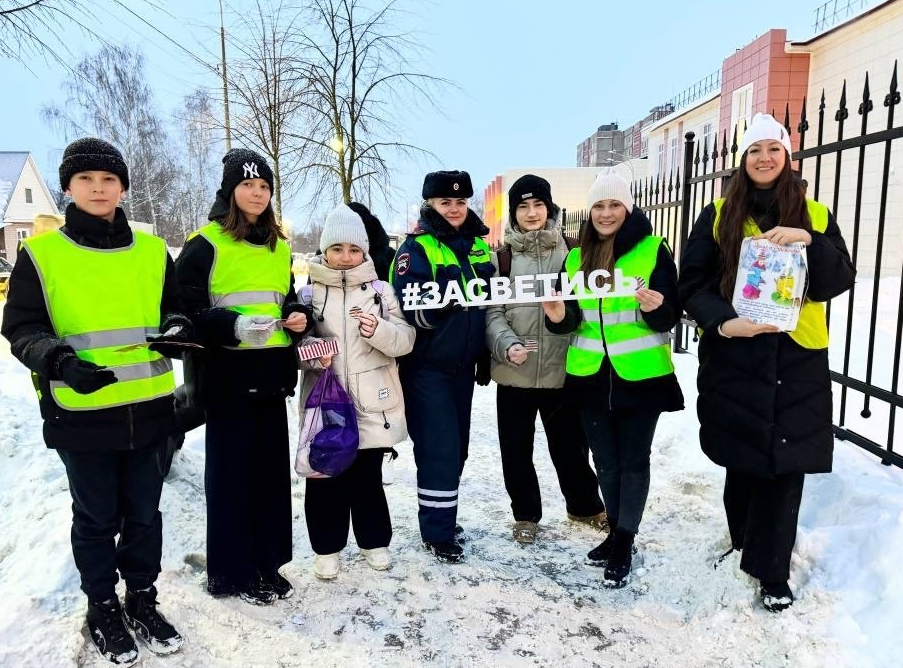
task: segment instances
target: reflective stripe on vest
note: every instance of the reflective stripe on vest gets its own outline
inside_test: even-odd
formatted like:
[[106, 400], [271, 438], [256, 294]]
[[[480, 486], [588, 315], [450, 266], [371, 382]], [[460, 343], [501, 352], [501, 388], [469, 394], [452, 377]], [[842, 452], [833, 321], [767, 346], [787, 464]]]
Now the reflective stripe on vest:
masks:
[[[218, 222], [211, 222], [188, 237], [199, 234], [209, 241], [214, 249], [214, 261], [210, 273], [208, 290], [211, 306], [228, 309], [241, 315], [265, 315], [281, 320], [283, 303], [288, 292], [289, 270], [291, 259], [290, 247], [283, 240], [279, 239], [273, 252], [268, 246], [252, 244], [246, 241], [237, 241], [227, 234]], [[237, 347], [226, 346], [231, 349], [253, 349], [290, 346], [291, 342], [290, 336], [278, 325], [264, 345], [257, 346], [241, 343]]]
[[[796, 328], [787, 333], [794, 341], [805, 348], [814, 349], [823, 349], [828, 347], [829, 341], [826, 317], [825, 303], [811, 301], [806, 297], [801, 308]], [[807, 209], [813, 230], [823, 234], [829, 222], [828, 207], [814, 200], [806, 199]], [[713, 225], [713, 237], [718, 242], [718, 228], [724, 199], [720, 198], [713, 202], [715, 209], [715, 217]], [[744, 226], [744, 237], [755, 236], [761, 234], [761, 230], [752, 218], [748, 218]]]
[[132, 244], [126, 248], [98, 249], [81, 246], [58, 230], [25, 239], [23, 246], [30, 256], [38, 274], [47, 308], [56, 336], [73, 348], [79, 358], [110, 368], [117, 377], [117, 382], [89, 394], [79, 394], [61, 381], [50, 381], [51, 398], [63, 409], [74, 411], [105, 409], [155, 399], [171, 394], [175, 387], [171, 361], [144, 346], [120, 352], [120, 348], [137, 344], [145, 344], [147, 335], [159, 333], [161, 303], [167, 258], [165, 243], [157, 237], [134, 231]]
[[[671, 357], [669, 334], [654, 331], [643, 320], [635, 297], [614, 297], [603, 299], [592, 296], [578, 300], [583, 318], [572, 338], [567, 353], [566, 372], [576, 376], [589, 376], [598, 372], [607, 354], [614, 369], [621, 378], [632, 381], [642, 380], [670, 374], [674, 369]], [[615, 266], [629, 276], [642, 278], [648, 286], [663, 238], [650, 236], [643, 239], [626, 254], [616, 261]], [[580, 270], [581, 252], [578, 247], [570, 251], [565, 261], [565, 268], [570, 279]], [[586, 289], [582, 294], [591, 295]]]
[[[452, 266], [461, 267], [458, 259], [453, 250], [430, 234], [421, 234], [413, 238], [423, 248], [431, 268], [432, 276], [435, 281], [438, 267], [445, 266]], [[469, 262], [474, 276], [478, 275], [473, 265], [491, 262], [491, 248], [482, 238], [476, 237], [473, 241], [473, 245], [468, 255]], [[461, 280], [462, 289], [466, 287], [466, 279], [462, 271]], [[474, 290], [477, 295], [481, 294], [483, 289]], [[394, 277], [394, 262], [393, 260], [391, 272]]]

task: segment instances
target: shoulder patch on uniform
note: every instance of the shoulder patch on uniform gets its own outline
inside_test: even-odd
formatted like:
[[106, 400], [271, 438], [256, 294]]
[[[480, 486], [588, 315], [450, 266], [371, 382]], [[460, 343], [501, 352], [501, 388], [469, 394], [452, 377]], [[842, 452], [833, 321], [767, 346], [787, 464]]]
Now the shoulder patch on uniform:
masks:
[[410, 253], [404, 252], [398, 256], [395, 261], [395, 273], [398, 275], [403, 275], [407, 272], [410, 267], [411, 258]]

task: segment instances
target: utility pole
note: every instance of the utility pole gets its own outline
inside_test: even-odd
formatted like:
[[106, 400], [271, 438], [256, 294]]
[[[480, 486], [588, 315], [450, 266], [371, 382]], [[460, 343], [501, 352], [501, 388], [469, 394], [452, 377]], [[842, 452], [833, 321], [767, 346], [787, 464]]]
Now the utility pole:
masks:
[[231, 136], [227, 76], [226, 63], [225, 40], [222, 0], [219, 1], [221, 20], [221, 28], [220, 32], [221, 40], [221, 62], [223, 86], [224, 111], [225, 129], [225, 140], [227, 152], [231, 150]]

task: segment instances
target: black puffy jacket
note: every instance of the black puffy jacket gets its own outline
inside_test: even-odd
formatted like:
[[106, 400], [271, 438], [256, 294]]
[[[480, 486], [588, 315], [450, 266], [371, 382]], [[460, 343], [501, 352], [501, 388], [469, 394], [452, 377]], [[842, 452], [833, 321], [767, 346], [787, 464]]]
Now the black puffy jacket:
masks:
[[[701, 212], [682, 254], [678, 287], [685, 310], [702, 329], [699, 349], [698, 394], [697, 410], [700, 423], [700, 445], [715, 464], [765, 477], [791, 472], [814, 473], [831, 471], [833, 449], [832, 394], [827, 351], [803, 348], [785, 333], [726, 338], [717, 333], [718, 325], [737, 316], [732, 305], [718, 293], [720, 249], [713, 236], [714, 206], [710, 205]], [[850, 289], [856, 274], [836, 221], [831, 214], [825, 233], [812, 232], [812, 242], [808, 248], [808, 298], [822, 303]], [[770, 190], [755, 193], [751, 211], [763, 233], [773, 228], [779, 219]]]

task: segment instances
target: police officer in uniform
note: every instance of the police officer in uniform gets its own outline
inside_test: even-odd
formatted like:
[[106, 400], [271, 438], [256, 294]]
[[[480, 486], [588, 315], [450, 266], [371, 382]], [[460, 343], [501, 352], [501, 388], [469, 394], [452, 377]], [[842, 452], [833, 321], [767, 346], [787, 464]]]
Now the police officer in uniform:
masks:
[[[456, 563], [463, 560], [464, 532], [456, 523], [459, 481], [468, 452], [471, 407], [476, 366], [482, 381], [488, 382], [489, 359], [485, 347], [485, 309], [450, 303], [439, 309], [405, 310], [405, 316], [418, 330], [413, 352], [401, 360], [400, 373], [409, 432], [413, 442], [417, 473], [420, 530], [424, 547], [441, 562]], [[404, 304], [410, 300], [426, 299], [425, 283], [436, 281], [442, 296], [450, 283], [458, 283], [463, 290], [468, 281], [477, 278], [487, 280], [494, 274], [489, 245], [481, 238], [490, 231], [466, 203], [473, 194], [471, 179], [465, 171], [440, 171], [426, 174], [422, 191], [424, 202], [417, 227], [406, 239], [397, 252], [391, 275], [393, 286]]]

